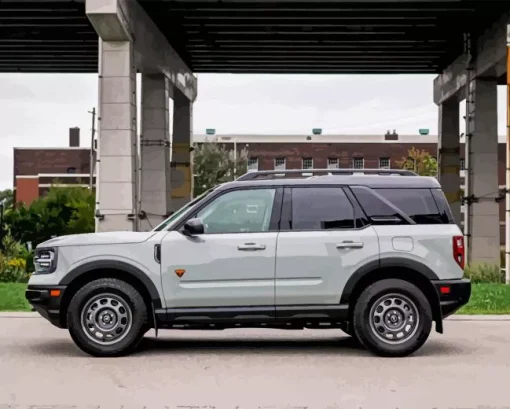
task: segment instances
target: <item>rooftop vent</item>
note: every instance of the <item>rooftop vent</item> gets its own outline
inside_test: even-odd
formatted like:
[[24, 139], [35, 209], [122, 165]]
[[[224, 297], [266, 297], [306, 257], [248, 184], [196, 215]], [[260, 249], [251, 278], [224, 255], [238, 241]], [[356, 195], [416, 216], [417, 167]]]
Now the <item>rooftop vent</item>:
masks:
[[320, 128], [313, 128], [312, 131], [313, 135], [321, 135], [322, 133], [322, 129]]
[[429, 129], [427, 129], [421, 128], [423, 129], [419, 129], [419, 134], [422, 135], [429, 135]]
[[209, 128], [207, 129], [206, 130], [206, 134], [209, 135], [215, 135], [216, 131], [215, 129]]
[[385, 140], [394, 141], [398, 140], [399, 139], [398, 136], [399, 136], [395, 129], [394, 129], [392, 133], [391, 134], [389, 130], [388, 129], [385, 135]]

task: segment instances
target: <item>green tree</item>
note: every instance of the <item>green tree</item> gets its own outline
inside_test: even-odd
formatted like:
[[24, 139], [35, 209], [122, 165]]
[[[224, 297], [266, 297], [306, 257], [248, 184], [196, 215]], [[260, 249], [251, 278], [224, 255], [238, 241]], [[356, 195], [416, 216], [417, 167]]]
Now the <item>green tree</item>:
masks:
[[238, 153], [236, 158], [233, 150], [227, 150], [223, 144], [211, 143], [206, 142], [195, 146], [193, 158], [194, 168], [194, 197], [198, 196], [207, 190], [216, 185], [233, 180], [237, 177], [247, 172], [248, 160], [248, 152], [244, 148]]
[[14, 239], [22, 243], [31, 242], [34, 247], [38, 244], [55, 236], [93, 232], [95, 224], [94, 216], [95, 204], [94, 194], [84, 187], [58, 187], [52, 186], [47, 195], [36, 200], [29, 206], [18, 206], [5, 216], [7, 228]]
[[4, 200], [5, 199], [6, 200], [4, 206], [5, 209], [7, 209], [11, 207], [13, 203], [13, 191], [10, 189], [6, 189], [2, 191], [0, 191], [0, 202]]
[[403, 157], [401, 161], [396, 161], [397, 165], [402, 169], [410, 170], [415, 172], [421, 176], [437, 176], [437, 160], [431, 156], [429, 152], [412, 147], [408, 152], [408, 157]]

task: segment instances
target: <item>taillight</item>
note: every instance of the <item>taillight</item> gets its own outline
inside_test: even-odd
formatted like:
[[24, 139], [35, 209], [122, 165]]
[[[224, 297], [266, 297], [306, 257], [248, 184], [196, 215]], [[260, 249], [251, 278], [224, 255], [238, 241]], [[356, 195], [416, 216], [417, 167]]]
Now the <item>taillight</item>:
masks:
[[453, 239], [453, 256], [455, 260], [462, 269], [464, 269], [465, 262], [465, 258], [464, 237], [462, 236], [454, 236]]

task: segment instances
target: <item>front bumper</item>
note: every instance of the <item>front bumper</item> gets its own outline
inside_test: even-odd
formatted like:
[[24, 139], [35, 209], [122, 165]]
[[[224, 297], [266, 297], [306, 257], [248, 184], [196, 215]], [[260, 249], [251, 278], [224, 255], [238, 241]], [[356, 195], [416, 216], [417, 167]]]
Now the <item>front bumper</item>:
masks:
[[26, 290], [25, 296], [28, 301], [41, 316], [45, 318], [58, 328], [65, 328], [65, 320], [61, 319], [61, 305], [66, 286], [29, 285]]
[[435, 287], [439, 296], [442, 318], [445, 318], [453, 314], [463, 306], [468, 303], [471, 295], [471, 281], [468, 279], [458, 279], [456, 280], [446, 280], [432, 281]]

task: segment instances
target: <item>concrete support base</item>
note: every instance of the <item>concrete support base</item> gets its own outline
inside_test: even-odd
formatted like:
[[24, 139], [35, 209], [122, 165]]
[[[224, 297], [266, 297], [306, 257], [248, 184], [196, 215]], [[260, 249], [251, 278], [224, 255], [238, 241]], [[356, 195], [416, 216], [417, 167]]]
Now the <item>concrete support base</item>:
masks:
[[468, 182], [471, 186], [467, 189], [473, 194], [475, 201], [468, 206], [465, 215], [471, 228], [468, 234], [468, 263], [475, 264], [484, 263], [500, 265], [500, 248], [499, 205], [495, 200], [499, 193], [498, 172], [498, 146], [497, 123], [497, 83], [493, 80], [476, 79], [470, 83], [470, 92], [467, 107], [469, 118], [466, 135], [471, 138], [471, 152], [465, 152], [468, 159], [466, 172], [469, 172]]
[[439, 132], [438, 143], [438, 177], [446, 197], [450, 205], [455, 222], [460, 226], [461, 224], [461, 201], [460, 178], [460, 141], [459, 118], [459, 104], [454, 99], [439, 105], [439, 124], [438, 128]]
[[174, 212], [192, 199], [193, 186], [192, 141], [192, 121], [193, 123], [192, 113], [193, 103], [183, 94], [178, 90], [174, 88], [174, 97], [173, 132], [171, 165], [172, 169], [171, 176], [172, 193], [171, 194], [172, 202], [171, 207]]
[[99, 135], [98, 142], [97, 187], [96, 208], [99, 216], [96, 220], [96, 231], [108, 231], [123, 230], [132, 231], [136, 229], [134, 216], [136, 205], [136, 70], [134, 63], [134, 52], [132, 43], [128, 41], [105, 41], [99, 40], [99, 47]]
[[140, 231], [148, 231], [162, 222], [170, 211], [171, 196], [170, 163], [169, 105], [169, 96], [168, 81], [164, 75], [142, 75], [142, 131], [140, 139], [141, 147], [141, 170], [140, 178], [141, 182], [140, 211], [147, 216], [140, 220]]

